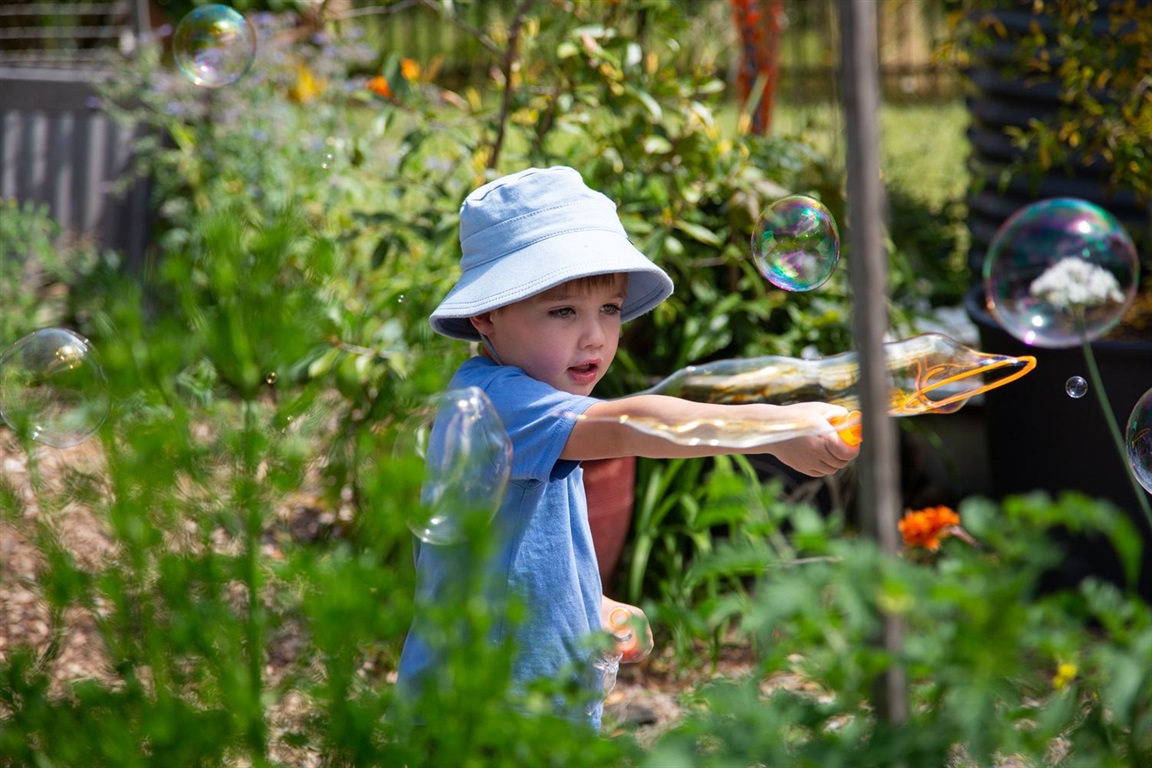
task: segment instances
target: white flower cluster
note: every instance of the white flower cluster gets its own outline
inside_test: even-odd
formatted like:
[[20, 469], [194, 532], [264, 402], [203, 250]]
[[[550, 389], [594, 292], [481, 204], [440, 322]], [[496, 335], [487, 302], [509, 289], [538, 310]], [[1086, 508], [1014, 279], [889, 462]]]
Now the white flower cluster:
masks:
[[1125, 297], [1115, 276], [1105, 268], [1078, 257], [1066, 257], [1055, 263], [1030, 284], [1029, 291], [1032, 296], [1047, 302], [1060, 310], [1078, 307], [1096, 306], [1111, 302], [1123, 303]]

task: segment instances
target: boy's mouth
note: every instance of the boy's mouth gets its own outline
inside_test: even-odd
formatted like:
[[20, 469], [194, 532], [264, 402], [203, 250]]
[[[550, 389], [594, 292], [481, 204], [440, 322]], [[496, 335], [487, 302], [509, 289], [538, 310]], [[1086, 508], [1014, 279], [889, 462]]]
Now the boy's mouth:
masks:
[[571, 366], [569, 369], [571, 376], [577, 381], [583, 383], [594, 381], [599, 367], [599, 362], [588, 362], [579, 365]]

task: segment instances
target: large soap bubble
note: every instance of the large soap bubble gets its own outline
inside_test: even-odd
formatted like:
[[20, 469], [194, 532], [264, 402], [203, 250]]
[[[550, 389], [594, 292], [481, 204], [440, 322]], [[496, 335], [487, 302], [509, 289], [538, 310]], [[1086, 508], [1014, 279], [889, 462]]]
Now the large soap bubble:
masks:
[[0, 417], [21, 436], [58, 448], [67, 448], [80, 444], [93, 435], [107, 417], [110, 407], [110, 400], [105, 376], [97, 354], [87, 339], [67, 329], [49, 328], [36, 331], [18, 340], [0, 355]]
[[1152, 387], [1137, 402], [1128, 419], [1126, 430], [1126, 446], [1130, 467], [1136, 479], [1143, 488], [1152, 494]]
[[255, 32], [242, 15], [228, 6], [213, 4], [198, 7], [183, 18], [177, 26], [173, 39], [174, 57], [181, 71], [196, 85], [212, 88], [218, 88], [236, 82], [248, 72], [254, 60], [257, 44]]
[[429, 544], [448, 545], [463, 542], [472, 530], [491, 521], [502, 501], [511, 471], [512, 445], [498, 414], [485, 392], [475, 387], [447, 391], [432, 398], [405, 421], [398, 439], [398, 450], [414, 454], [425, 461], [420, 507], [409, 512], [407, 525], [418, 538]]
[[760, 218], [752, 236], [752, 248], [755, 264], [762, 275], [777, 287], [791, 291], [807, 291], [819, 287], [831, 276], [838, 262], [840, 251], [839, 232], [833, 216], [823, 204], [813, 198], [801, 195], [791, 195], [777, 201], [767, 208]]
[[1018, 211], [1003, 224], [991, 242], [984, 265], [984, 286], [989, 308], [1008, 332], [1026, 344], [1049, 348], [1067, 348], [1096, 339], [1116, 325], [1134, 299], [1140, 266], [1132, 239], [1112, 214], [1089, 202], [1071, 198], [1056, 198], [1036, 202]]

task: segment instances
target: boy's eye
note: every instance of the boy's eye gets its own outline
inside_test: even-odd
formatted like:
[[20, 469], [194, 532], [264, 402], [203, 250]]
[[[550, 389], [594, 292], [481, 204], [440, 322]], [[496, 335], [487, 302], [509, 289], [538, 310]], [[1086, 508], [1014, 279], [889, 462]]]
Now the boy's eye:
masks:
[[574, 312], [573, 308], [567, 307], [552, 309], [549, 314], [556, 317], [570, 317]]
[[622, 310], [621, 306], [617, 304], [607, 304], [603, 306], [601, 311], [607, 314], [619, 314]]

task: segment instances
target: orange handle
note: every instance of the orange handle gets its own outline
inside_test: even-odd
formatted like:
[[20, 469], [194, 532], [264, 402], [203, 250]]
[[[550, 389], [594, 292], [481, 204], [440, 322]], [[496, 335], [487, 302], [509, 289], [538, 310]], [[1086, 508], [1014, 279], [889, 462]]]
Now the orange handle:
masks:
[[838, 434], [845, 443], [851, 446], [857, 446], [861, 444], [862, 440], [862, 426], [859, 421], [861, 415], [859, 411], [852, 411], [844, 416], [833, 417], [828, 420], [833, 427], [839, 427], [843, 424], [847, 423], [851, 425], [837, 430]]

